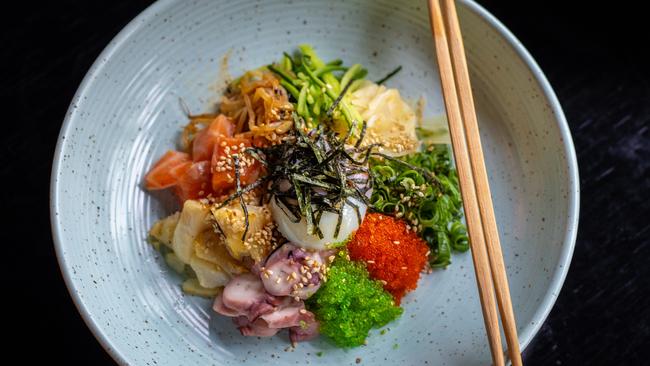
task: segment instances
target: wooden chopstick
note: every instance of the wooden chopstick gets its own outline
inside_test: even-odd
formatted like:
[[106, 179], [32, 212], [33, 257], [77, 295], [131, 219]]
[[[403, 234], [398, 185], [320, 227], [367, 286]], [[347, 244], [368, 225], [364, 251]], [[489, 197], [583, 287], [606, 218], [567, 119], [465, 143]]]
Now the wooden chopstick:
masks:
[[[510, 358], [514, 366], [522, 365], [514, 315], [505, 270], [482, 150], [462, 39], [454, 0], [443, 0], [445, 6], [441, 8], [439, 0], [430, 0], [429, 5], [431, 20], [450, 130], [463, 198], [479, 291], [490, 348], [494, 365], [503, 365], [503, 358], [498, 319], [494, 316], [493, 290], [496, 294]], [[490, 280], [486, 280], [484, 267], [487, 260]]]
[[473, 262], [478, 285], [478, 290], [493, 363], [496, 366], [504, 366], [504, 359], [493, 287], [493, 282], [485, 242], [483, 230], [467, 146], [459, 103], [456, 90], [452, 63], [439, 1], [435, 0], [429, 0], [429, 7], [431, 24], [435, 45], [442, 88], [448, 119], [450, 134], [463, 202], [469, 237]]
[[506, 273], [491, 196], [487, 173], [480, 137], [462, 37], [454, 0], [443, 0], [442, 12], [444, 16], [458, 94], [472, 169], [483, 228], [496, 296], [498, 304], [510, 359], [514, 366], [521, 366], [522, 363], [516, 325]]

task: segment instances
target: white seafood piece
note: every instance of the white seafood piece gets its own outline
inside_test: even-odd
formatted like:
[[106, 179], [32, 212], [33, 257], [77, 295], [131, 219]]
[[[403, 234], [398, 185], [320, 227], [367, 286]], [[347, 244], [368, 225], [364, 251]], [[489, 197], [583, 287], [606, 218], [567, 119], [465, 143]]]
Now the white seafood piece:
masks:
[[301, 315], [300, 311], [305, 309], [304, 303], [301, 301], [295, 301], [289, 298], [285, 298], [282, 304], [278, 305], [275, 311], [262, 315], [259, 318], [264, 320], [269, 328], [274, 328], [278, 329], [299, 326], [300, 316]]
[[269, 337], [275, 335], [282, 328], [270, 328], [264, 319], [259, 318], [251, 322], [248, 318], [244, 316], [240, 316], [233, 320], [235, 324], [238, 328], [243, 336], [248, 336]]
[[[310, 335], [319, 328], [313, 328], [314, 315], [306, 310], [303, 301], [290, 297], [276, 297], [266, 292], [261, 280], [254, 274], [244, 274], [234, 277], [226, 286], [223, 292], [216, 296], [213, 305], [213, 309], [216, 313], [231, 317], [243, 336], [255, 336], [266, 337], [275, 335], [281, 329], [293, 329], [293, 333], [297, 333], [296, 340], [309, 339], [304, 333]], [[296, 330], [301, 327], [300, 331]]]
[[290, 338], [291, 342], [300, 342], [312, 339], [319, 335], [319, 328], [320, 324], [315, 318], [314, 314], [308, 311], [300, 313], [298, 321], [298, 326], [293, 327], [289, 329], [290, 333]]
[[322, 239], [316, 235], [307, 232], [307, 224], [304, 217], [298, 222], [292, 222], [285, 212], [286, 208], [281, 207], [282, 203], [277, 202], [272, 198], [270, 204], [272, 214], [275, 222], [280, 233], [290, 241], [301, 247], [316, 250], [324, 250], [329, 248], [334, 245], [347, 240], [349, 236], [357, 230], [366, 213], [366, 205], [354, 198], [350, 198], [351, 202], [358, 207], [359, 215], [358, 217], [356, 211], [350, 204], [345, 203], [342, 212], [342, 219], [339, 232], [337, 236], [334, 235], [338, 218], [338, 214], [327, 212], [323, 213], [319, 223], [319, 227], [323, 235]]
[[248, 273], [233, 277], [233, 279], [226, 285], [222, 294], [222, 300], [223, 305], [241, 315], [246, 314], [254, 307], [254, 305], [266, 301], [268, 296], [261, 281], [253, 274]]
[[[306, 299], [319, 289], [321, 282], [320, 270], [322, 265], [326, 263], [326, 259], [331, 253], [331, 251], [308, 251], [289, 243], [285, 244], [268, 258], [263, 269], [260, 274], [262, 280], [265, 288], [270, 294], [277, 296], [286, 296], [297, 297], [301, 299]], [[315, 271], [312, 271], [313, 268], [319, 268]], [[310, 268], [306, 271], [304, 268]]]

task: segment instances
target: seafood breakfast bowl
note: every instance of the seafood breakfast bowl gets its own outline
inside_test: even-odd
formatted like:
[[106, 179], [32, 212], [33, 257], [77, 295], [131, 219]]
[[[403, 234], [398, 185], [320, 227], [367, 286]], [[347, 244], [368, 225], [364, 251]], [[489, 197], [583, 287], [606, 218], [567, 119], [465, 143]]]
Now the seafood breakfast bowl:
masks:
[[[114, 38], [90, 69], [71, 103], [60, 134], [51, 176], [51, 216], [54, 241], [64, 279], [80, 313], [105, 350], [120, 364], [139, 365], [259, 365], [330, 364], [485, 365], [490, 357], [473, 268], [462, 221], [452, 163], [447, 163], [444, 174], [414, 166], [425, 159], [450, 159], [448, 150], [431, 147], [404, 157], [389, 154], [390, 136], [377, 127], [401, 110], [406, 129], [429, 132], [429, 141], [443, 147], [447, 141], [442, 95], [425, 1], [196, 1], [160, 0], [141, 13]], [[473, 1], [462, 0], [458, 6], [492, 194], [522, 349], [530, 342], [552, 308], [568, 270], [576, 237], [579, 201], [578, 171], [572, 140], [558, 100], [540, 69], [518, 40], [500, 22]], [[433, 225], [429, 236], [423, 216], [412, 217], [413, 207], [451, 210], [449, 225]], [[381, 276], [389, 272], [391, 254], [408, 262], [413, 286]], [[428, 194], [414, 176], [437, 178], [435, 200], [448, 194], [452, 203], [442, 208], [418, 197]], [[250, 212], [269, 219], [265, 248], [250, 249], [257, 221]], [[366, 239], [395, 234], [398, 229], [406, 232], [383, 249], [367, 249]], [[286, 259], [298, 270], [276, 280], [270, 268]], [[246, 229], [231, 235], [242, 222], [224, 218], [223, 208], [246, 216]], [[421, 189], [411, 203], [408, 194], [390, 202], [392, 192]], [[410, 178], [395, 186], [396, 174], [378, 182], [383, 173], [401, 171]], [[191, 211], [206, 217], [199, 235]], [[348, 244], [332, 245], [340, 230]], [[297, 220], [277, 219], [289, 211], [297, 214]], [[328, 130], [339, 124], [346, 126], [343, 135]], [[369, 302], [355, 305], [344, 293]], [[207, 180], [195, 191], [191, 186], [207, 175]], [[252, 198], [253, 189], [270, 190]], [[379, 80], [393, 70], [400, 70], [387, 80]], [[241, 308], [250, 295], [258, 300]], [[268, 193], [271, 208], [262, 205]], [[304, 167], [299, 172], [288, 161]]]

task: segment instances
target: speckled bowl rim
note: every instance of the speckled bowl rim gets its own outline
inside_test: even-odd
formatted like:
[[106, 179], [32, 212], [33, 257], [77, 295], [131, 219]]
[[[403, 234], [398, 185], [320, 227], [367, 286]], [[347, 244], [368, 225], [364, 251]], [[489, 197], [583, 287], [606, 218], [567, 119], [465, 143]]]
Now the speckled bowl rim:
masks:
[[[544, 322], [554, 305], [568, 272], [575, 245], [579, 216], [579, 207], [580, 195], [578, 165], [572, 138], [567, 122], [560, 104], [550, 84], [539, 66], [517, 38], [495, 17], [484, 8], [472, 0], [461, 0], [462, 4], [482, 18], [502, 36], [521, 58], [533, 74], [547, 99], [554, 115], [563, 140], [563, 145], [568, 165], [569, 190], [568, 195], [567, 227], [559, 259], [549, 287], [542, 300], [541, 305], [535, 313], [532, 329], [527, 327], [529, 337], [520, 337], [521, 349], [525, 349]], [[63, 253], [61, 233], [62, 229], [56, 213], [59, 205], [59, 186], [56, 177], [62, 163], [62, 149], [70, 130], [72, 121], [78, 112], [71, 103], [66, 114], [59, 136], [54, 156], [50, 182], [50, 214], [53, 239], [59, 266], [69, 292], [80, 314], [91, 331], [103, 347], [117, 363], [128, 365], [128, 356], [113, 346], [112, 342], [94, 321], [91, 313], [78, 294], [79, 290], [71, 276], [70, 267]], [[79, 100], [87, 91], [96, 75], [100, 74], [102, 69], [114, 53], [127, 38], [137, 31], [160, 10], [176, 0], [159, 0], [144, 10], [119, 32], [97, 58], [87, 73], [72, 100]]]

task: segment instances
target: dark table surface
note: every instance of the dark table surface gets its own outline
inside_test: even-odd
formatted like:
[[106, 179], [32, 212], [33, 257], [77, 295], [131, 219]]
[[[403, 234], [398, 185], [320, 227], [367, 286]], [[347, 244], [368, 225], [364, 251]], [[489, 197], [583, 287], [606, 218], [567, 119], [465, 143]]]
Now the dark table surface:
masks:
[[[629, 2], [571, 2], [576, 8], [567, 8], [566, 1], [545, 1], [541, 2], [484, 0], [480, 2], [495, 15], [522, 41], [543, 69], [561, 101], [574, 138], [581, 176], [581, 203], [580, 226], [573, 261], [562, 291], [548, 319], [523, 356], [527, 365], [637, 365], [650, 363], [650, 130], [650, 60], [647, 54], [650, 38], [645, 11]], [[13, 329], [2, 328], [11, 340], [8, 351], [29, 359], [44, 356], [50, 363], [108, 365], [113, 363], [79, 317], [63, 283], [55, 257], [49, 226], [48, 191], [51, 162], [59, 129], [70, 100], [88, 68], [114, 35], [151, 2], [146, 0], [18, 2], [14, 11], [3, 11], [0, 50], [2, 57], [0, 93], [5, 113], [0, 157], [3, 189], [1, 204], [8, 216], [4, 224], [5, 283], [9, 285], [2, 298], [12, 309], [3, 315]]]

